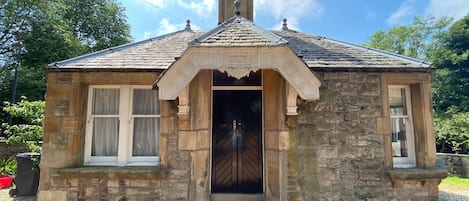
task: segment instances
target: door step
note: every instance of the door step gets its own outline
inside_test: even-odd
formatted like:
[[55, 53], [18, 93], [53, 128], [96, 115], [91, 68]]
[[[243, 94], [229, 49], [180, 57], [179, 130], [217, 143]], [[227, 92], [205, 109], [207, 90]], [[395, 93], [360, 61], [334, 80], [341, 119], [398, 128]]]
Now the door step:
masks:
[[211, 201], [265, 201], [264, 195], [262, 194], [212, 194], [211, 197]]

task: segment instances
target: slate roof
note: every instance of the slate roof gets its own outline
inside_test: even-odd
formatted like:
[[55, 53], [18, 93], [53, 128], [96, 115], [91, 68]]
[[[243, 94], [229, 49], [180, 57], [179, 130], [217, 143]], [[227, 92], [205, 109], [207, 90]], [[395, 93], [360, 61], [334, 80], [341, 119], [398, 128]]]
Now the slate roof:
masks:
[[79, 70], [106, 69], [110, 70], [114, 69], [163, 70], [169, 68], [184, 52], [188, 47], [250, 47], [287, 45], [301, 58], [308, 67], [320, 69], [385, 69], [426, 70], [430, 69], [431, 64], [411, 58], [385, 52], [318, 36], [286, 29], [279, 31], [268, 31], [257, 26], [248, 20], [239, 16], [235, 16], [210, 31], [193, 31], [188, 28], [177, 32], [142, 41], [104, 50], [90, 54], [55, 63], [49, 65], [47, 69], [74, 69]]
[[240, 16], [235, 16], [221, 24], [216, 28], [197, 38], [190, 45], [197, 46], [215, 46], [219, 47], [234, 46], [269, 46], [282, 45], [288, 43], [285, 39], [269, 31], [263, 29], [257, 26], [252, 22]]
[[192, 40], [206, 32], [199, 31], [184, 30], [157, 37], [108, 49], [82, 56], [47, 65], [49, 69], [59, 68], [62, 69], [167, 69], [186, 50]]
[[289, 30], [284, 30], [280, 31], [272, 31], [276, 34], [289, 41], [288, 46], [294, 50], [298, 56], [302, 58], [305, 63], [311, 68], [415, 68], [430, 67], [432, 64], [415, 59], [370, 48], [360, 46], [319, 36], [315, 36], [305, 33]]

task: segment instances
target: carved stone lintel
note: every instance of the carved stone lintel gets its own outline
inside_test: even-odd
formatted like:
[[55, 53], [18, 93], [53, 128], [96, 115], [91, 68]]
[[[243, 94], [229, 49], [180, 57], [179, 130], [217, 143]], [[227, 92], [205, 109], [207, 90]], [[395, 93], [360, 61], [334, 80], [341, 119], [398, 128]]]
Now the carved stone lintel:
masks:
[[240, 79], [244, 77], [248, 77], [251, 72], [256, 72], [260, 69], [258, 68], [235, 68], [229, 67], [231, 68], [224, 68], [218, 69], [221, 73], [227, 72], [228, 76], [233, 77], [237, 79]]
[[189, 85], [192, 80], [200, 70], [216, 70], [220, 69], [221, 72], [228, 72], [230, 76], [239, 79], [243, 77], [248, 76], [251, 71], [256, 71], [259, 69], [270, 69], [278, 71], [281, 75], [295, 90], [302, 99], [307, 100], [319, 100], [319, 89], [321, 82], [310, 70], [302, 60], [288, 47], [279, 46], [266, 48], [262, 47], [255, 47], [249, 48], [245, 47], [221, 48], [212, 48], [192, 47], [187, 50], [158, 81], [159, 97], [162, 100], [175, 100], [184, 88]]

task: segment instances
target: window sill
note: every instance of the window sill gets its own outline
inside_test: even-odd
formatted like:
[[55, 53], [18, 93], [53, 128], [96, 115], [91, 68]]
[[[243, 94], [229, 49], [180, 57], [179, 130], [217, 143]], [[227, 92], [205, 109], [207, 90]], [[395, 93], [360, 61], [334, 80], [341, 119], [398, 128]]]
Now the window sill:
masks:
[[90, 167], [70, 168], [66, 168], [56, 169], [56, 172], [60, 177], [70, 179], [162, 179], [167, 178], [169, 173], [168, 169], [160, 167], [138, 167], [132, 166], [134, 167]]
[[447, 171], [444, 169], [439, 169], [435, 168], [431, 169], [411, 168], [395, 168], [397, 169], [386, 170], [386, 173], [388, 177], [392, 180], [407, 180], [438, 179], [443, 179], [447, 177]]

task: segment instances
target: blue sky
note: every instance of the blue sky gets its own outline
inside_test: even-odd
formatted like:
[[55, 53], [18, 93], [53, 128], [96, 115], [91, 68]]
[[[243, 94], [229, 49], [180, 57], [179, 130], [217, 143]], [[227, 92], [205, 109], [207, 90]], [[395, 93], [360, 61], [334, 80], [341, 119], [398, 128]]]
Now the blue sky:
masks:
[[[255, 14], [254, 21], [257, 25], [267, 29], [279, 29], [283, 18], [288, 18], [288, 28], [356, 44], [364, 43], [373, 33], [379, 30], [385, 30], [393, 26], [409, 24], [415, 16], [451, 16], [458, 19], [469, 13], [469, 0], [254, 0]], [[194, 29], [208, 30], [217, 26], [218, 14], [218, 0], [119, 0], [126, 9], [126, 14], [131, 27], [131, 32], [134, 42], [183, 29], [187, 18], [191, 20]]]

